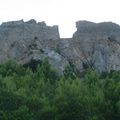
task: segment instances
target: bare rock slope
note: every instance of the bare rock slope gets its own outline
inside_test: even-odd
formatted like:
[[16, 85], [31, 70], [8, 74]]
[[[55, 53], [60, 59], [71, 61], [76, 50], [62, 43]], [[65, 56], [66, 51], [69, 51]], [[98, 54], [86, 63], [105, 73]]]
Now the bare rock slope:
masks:
[[64, 67], [70, 63], [71, 63], [75, 66], [77, 70], [82, 71], [83, 71], [86, 65], [100, 72], [104, 72], [105, 71], [109, 72], [112, 70], [120, 70], [120, 26], [112, 22], [94, 23], [86, 21], [80, 21], [76, 22], [77, 31], [74, 33], [72, 38], [68, 38], [64, 39], [60, 38], [59, 35], [58, 26], [55, 26], [51, 27], [46, 25], [45, 22], [41, 22], [37, 23], [35, 20], [31, 20], [27, 22], [22, 21], [21, 19], [20, 21], [15, 21], [3, 23], [0, 27], [0, 62], [3, 62], [7, 60], [12, 59], [16, 60], [18, 63], [22, 64], [26, 64], [30, 62], [32, 60], [37, 61], [41, 61], [47, 58], [52, 65], [56, 68], [58, 69], [58, 71], [62, 73], [64, 71]]

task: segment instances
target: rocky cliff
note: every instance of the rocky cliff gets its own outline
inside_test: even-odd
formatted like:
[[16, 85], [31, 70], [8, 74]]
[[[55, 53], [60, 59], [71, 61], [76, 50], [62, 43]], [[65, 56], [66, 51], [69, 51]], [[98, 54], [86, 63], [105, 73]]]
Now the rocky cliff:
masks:
[[16, 60], [19, 63], [24, 65], [29, 63], [32, 61], [41, 61], [47, 58], [52, 65], [56, 68], [57, 68], [59, 72], [63, 72], [65, 66], [71, 63], [75, 66], [77, 70], [82, 71], [83, 71], [85, 66], [88, 66], [100, 72], [106, 71], [110, 72], [112, 70], [120, 70], [120, 26], [114, 23], [110, 22], [96, 23], [85, 21], [80, 21], [76, 22], [77, 31], [74, 33], [72, 38], [61, 39], [59, 36], [58, 26], [55, 26], [51, 27], [46, 25], [45, 22], [38, 22], [38, 24], [35, 20], [31, 20], [27, 22], [26, 23], [22, 20], [18, 21], [15, 21], [3, 23], [0, 27], [0, 62], [3, 62], [10, 59]]
[[56, 52], [55, 51], [56, 42], [60, 39], [59, 35], [58, 26], [55, 26], [51, 27], [46, 25], [45, 22], [36, 23], [36, 21], [35, 20], [31, 20], [27, 22], [25, 22], [22, 20], [18, 21], [15, 21], [3, 23], [2, 24], [0, 27], [0, 62], [3, 62], [10, 59], [11, 60], [15, 60], [19, 63], [24, 65], [25, 64], [30, 63], [30, 61], [41, 61], [47, 58], [51, 64], [61, 72], [62, 70], [63, 72], [64, 67], [67, 63], [67, 59], [66, 61], [61, 55]]
[[109, 72], [112, 70], [120, 70], [120, 33], [120, 26], [116, 24], [111, 22], [107, 22], [99, 23], [98, 24], [86, 21], [78, 21], [76, 24], [77, 30], [74, 34], [73, 36], [73, 40], [78, 42], [80, 43], [79, 47], [80, 47], [79, 53], [81, 53], [80, 58], [81, 59], [90, 66], [101, 72], [103, 71], [107, 71]]

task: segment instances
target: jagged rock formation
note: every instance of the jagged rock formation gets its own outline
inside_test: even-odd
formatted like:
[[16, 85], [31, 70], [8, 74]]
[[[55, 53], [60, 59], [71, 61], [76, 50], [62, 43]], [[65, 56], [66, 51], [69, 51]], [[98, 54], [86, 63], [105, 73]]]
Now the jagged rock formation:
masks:
[[27, 22], [25, 22], [22, 20], [18, 21], [16, 21], [3, 23], [0, 27], [0, 61], [2, 62], [9, 59], [13, 59], [17, 61], [17, 62], [21, 64], [25, 64], [31, 61], [31, 60], [35, 60], [37, 61], [44, 60], [46, 57], [52, 65], [57, 68], [60, 72], [63, 71], [64, 67], [67, 63], [67, 59], [66, 61], [61, 55], [54, 51], [55, 47], [56, 41], [60, 39], [59, 37], [58, 26], [55, 26], [51, 27], [46, 25], [45, 22], [36, 23], [36, 21], [35, 20], [31, 20]]
[[83, 71], [85, 66], [88, 66], [100, 72], [106, 71], [110, 72], [112, 70], [120, 70], [120, 26], [112, 22], [94, 23], [86, 21], [80, 21], [76, 22], [77, 31], [74, 33], [73, 38], [60, 39], [59, 35], [58, 26], [55, 26], [51, 27], [46, 25], [45, 22], [36, 23], [36, 21], [35, 20], [31, 20], [27, 22], [20, 20], [21, 21], [17, 21], [4, 23], [0, 26], [0, 62], [2, 62], [9, 59], [13, 59], [17, 61], [18, 63], [22, 64], [26, 64], [30, 62], [31, 60], [40, 61], [44, 60], [46, 58], [48, 59], [50, 63], [62, 73], [64, 69], [64, 67], [70, 63], [71, 63], [75, 66], [77, 70], [82, 71]]
[[80, 51], [82, 55], [80, 56], [84, 57], [81, 59], [90, 66], [101, 72], [103, 71], [107, 71], [109, 72], [112, 70], [120, 70], [120, 33], [120, 26], [114, 23], [110, 22], [105, 22], [97, 24], [95, 23], [84, 21], [80, 21], [76, 23], [77, 30], [75, 34], [74, 32], [73, 38], [75, 41], [79, 41], [80, 43]]

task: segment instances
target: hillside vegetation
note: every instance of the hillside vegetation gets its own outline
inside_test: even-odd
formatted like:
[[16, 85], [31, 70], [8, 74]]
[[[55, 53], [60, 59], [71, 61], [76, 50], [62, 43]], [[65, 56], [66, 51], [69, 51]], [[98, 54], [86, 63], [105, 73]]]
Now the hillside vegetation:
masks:
[[[94, 71], [90, 69], [86, 69], [83, 75], [77, 75], [79, 74], [74, 73], [72, 67], [67, 66], [65, 70], [64, 75], [60, 76], [55, 69], [51, 67], [51, 66], [46, 59], [45, 61], [38, 65], [36, 69], [33, 72], [32, 68], [22, 66], [10, 61], [0, 65], [0, 120], [120, 120], [120, 72], [116, 72], [114, 71], [108, 74], [106, 73], [98, 74]], [[79, 78], [78, 76], [83, 76]]]

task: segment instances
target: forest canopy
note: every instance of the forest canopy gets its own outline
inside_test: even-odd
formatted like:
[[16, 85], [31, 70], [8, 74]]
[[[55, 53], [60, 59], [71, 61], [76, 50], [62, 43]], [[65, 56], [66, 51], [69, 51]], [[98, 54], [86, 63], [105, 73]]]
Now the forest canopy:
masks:
[[110, 73], [105, 73], [99, 74], [94, 71], [88, 68], [81, 77], [77, 74], [74, 71], [69, 65], [66, 69], [63, 75], [59, 75], [53, 67], [49, 63], [46, 59], [40, 64], [38, 64], [34, 72], [30, 67], [26, 67], [19, 65], [12, 61], [7, 62], [3, 64], [0, 64], [0, 120], [120, 120], [120, 72], [114, 71]]

